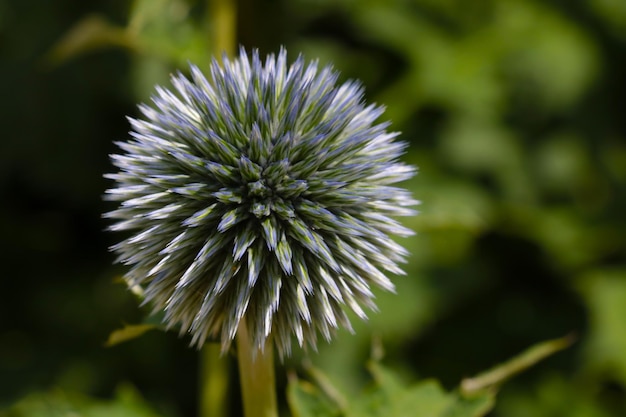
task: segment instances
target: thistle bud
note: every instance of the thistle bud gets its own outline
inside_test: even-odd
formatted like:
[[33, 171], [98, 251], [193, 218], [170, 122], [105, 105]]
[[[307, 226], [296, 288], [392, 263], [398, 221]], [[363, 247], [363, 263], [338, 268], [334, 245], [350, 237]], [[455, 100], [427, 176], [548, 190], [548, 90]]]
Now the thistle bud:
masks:
[[131, 236], [111, 248], [119, 255], [118, 261], [130, 267], [124, 278], [129, 286], [143, 288], [146, 302], [165, 314], [164, 322], [192, 335], [192, 344], [201, 347], [208, 338], [216, 339], [226, 351], [235, 337], [240, 322], [245, 319], [253, 343], [261, 350], [270, 334], [281, 356], [289, 355], [294, 335], [299, 345], [316, 346], [318, 334], [329, 340], [338, 327], [350, 328], [347, 309], [365, 320], [367, 309], [375, 309], [373, 286], [393, 291], [394, 286], [384, 273], [402, 274], [398, 264], [405, 261], [407, 252], [391, 238], [413, 234], [391, 217], [411, 215], [416, 202], [407, 190], [391, 185], [414, 175], [414, 168], [398, 161], [406, 145], [395, 140], [398, 133], [387, 132], [388, 123], [376, 123], [384, 109], [363, 103], [363, 90], [357, 82], [337, 83], [338, 74], [330, 67], [318, 68], [317, 62], [306, 63], [301, 56], [289, 66], [285, 49], [262, 62], [256, 50], [250, 57], [242, 49], [237, 59], [212, 62], [208, 79], [192, 64], [189, 79], [180, 73], [172, 77], [173, 90], [157, 88], [152, 105], [140, 105], [141, 118], [129, 118], [132, 128], [129, 140], [117, 143], [123, 152], [111, 157], [119, 172], [106, 176], [115, 182], [106, 197], [119, 203], [119, 208], [104, 215], [114, 220], [112, 231], [133, 231]]

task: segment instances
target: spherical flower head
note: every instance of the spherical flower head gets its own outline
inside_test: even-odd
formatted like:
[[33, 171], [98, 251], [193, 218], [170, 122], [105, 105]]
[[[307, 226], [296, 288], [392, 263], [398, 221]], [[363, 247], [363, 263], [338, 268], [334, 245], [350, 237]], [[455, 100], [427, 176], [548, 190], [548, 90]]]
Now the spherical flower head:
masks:
[[397, 161], [406, 146], [394, 140], [398, 134], [385, 131], [389, 123], [375, 123], [383, 108], [364, 104], [362, 87], [354, 81], [337, 86], [338, 75], [330, 66], [319, 70], [316, 61], [307, 65], [301, 56], [289, 67], [285, 49], [262, 62], [256, 50], [250, 57], [242, 49], [237, 59], [211, 63], [209, 80], [193, 65], [190, 79], [180, 74], [171, 77], [174, 91], [158, 88], [152, 106], [140, 105], [141, 118], [131, 119], [131, 139], [117, 144], [124, 152], [111, 158], [119, 172], [107, 175], [116, 185], [107, 191], [108, 199], [119, 202], [119, 208], [105, 215], [115, 220], [110, 230], [135, 232], [113, 248], [121, 263], [131, 266], [124, 278], [129, 286], [143, 288], [146, 302], [165, 312], [165, 322], [193, 335], [192, 344], [201, 347], [208, 338], [219, 340], [224, 350], [228, 349], [242, 320], [246, 320], [252, 342], [261, 350], [271, 334], [281, 356], [290, 354], [293, 335], [300, 345], [316, 346], [318, 333], [328, 340], [339, 327], [350, 328], [346, 309], [365, 319], [365, 309], [375, 309], [373, 285], [393, 292], [394, 286], [382, 271], [399, 274], [407, 252], [391, 238], [413, 234], [391, 217], [414, 214], [410, 207], [417, 203], [407, 190], [390, 185], [412, 177], [414, 168]]

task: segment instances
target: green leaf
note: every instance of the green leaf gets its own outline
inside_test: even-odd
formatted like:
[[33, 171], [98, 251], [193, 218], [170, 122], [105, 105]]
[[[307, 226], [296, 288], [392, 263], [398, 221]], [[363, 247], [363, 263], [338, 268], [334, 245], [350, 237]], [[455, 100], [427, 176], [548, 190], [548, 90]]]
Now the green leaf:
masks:
[[620, 0], [590, 0], [588, 3], [589, 7], [601, 18], [610, 25], [615, 34], [621, 37], [622, 40], [626, 38], [626, 3]]
[[396, 375], [390, 370], [384, 367], [380, 362], [370, 361], [367, 366], [369, 371], [379, 387], [381, 391], [389, 395], [390, 395], [403, 389], [404, 384], [397, 375]]
[[493, 408], [494, 396], [492, 391], [482, 392], [467, 398], [455, 393], [447, 393], [436, 380], [425, 380], [408, 386], [395, 372], [373, 361], [367, 365], [374, 379], [374, 384], [365, 389], [363, 393], [349, 402], [335, 395], [336, 389], [330, 385], [330, 381], [318, 370], [308, 370], [318, 385], [322, 383], [321, 389], [309, 383], [291, 378], [288, 388], [287, 395], [289, 406], [294, 417], [332, 416], [343, 417], [403, 417], [407, 416], [422, 417], [482, 417]]
[[75, 393], [69, 393], [59, 390], [55, 390], [44, 393], [34, 393], [22, 399], [8, 409], [2, 416], [7, 417], [63, 417], [74, 416], [97, 417], [155, 417], [159, 416], [141, 396], [135, 388], [129, 385], [120, 385], [113, 400], [104, 401]]
[[287, 389], [287, 401], [293, 417], [331, 417], [340, 416], [338, 407], [331, 402], [317, 387], [305, 381], [298, 380], [294, 377], [291, 377]]
[[508, 379], [549, 356], [570, 346], [574, 339], [571, 335], [562, 338], [546, 341], [533, 346], [510, 360], [473, 378], [469, 378], [462, 381], [459, 391], [446, 392], [436, 380], [424, 380], [407, 386], [395, 373], [374, 360], [367, 365], [374, 380], [374, 384], [366, 389], [363, 393], [350, 402], [332, 393], [338, 392], [331, 384], [328, 378], [318, 370], [311, 367], [307, 370], [322, 389], [305, 382], [291, 380], [288, 389], [288, 402], [294, 417], [325, 416], [352, 417], [483, 417], [494, 407], [497, 388]]
[[128, 31], [136, 36], [140, 44], [142, 52], [175, 65], [186, 67], [188, 62], [192, 62], [203, 68], [207, 68], [210, 56], [209, 39], [208, 32], [203, 23], [193, 14], [190, 2], [183, 0], [136, 0], [132, 5], [128, 27]]
[[424, 380], [407, 387], [395, 373], [376, 362], [370, 362], [369, 368], [377, 384], [377, 388], [372, 392], [367, 393], [358, 401], [353, 404], [347, 416], [355, 417], [364, 416], [399, 417], [403, 416], [454, 417], [479, 417], [484, 415], [493, 408], [494, 396], [491, 392], [482, 393], [472, 398], [464, 398], [455, 393], [447, 393], [436, 380]]
[[82, 54], [95, 50], [107, 47], [121, 47], [133, 49], [137, 46], [134, 37], [128, 32], [124, 28], [115, 26], [102, 17], [97, 15], [92, 15], [84, 18], [79, 21], [58, 41], [53, 46], [47, 54], [44, 61], [53, 66], [59, 65]]
[[485, 416], [488, 412], [492, 410], [495, 404], [495, 393], [492, 391], [486, 391], [471, 398], [467, 398], [459, 395], [455, 395], [455, 400], [449, 409], [444, 413], [442, 417], [480, 417]]
[[[139, 337], [151, 330], [157, 330], [166, 331], [170, 330], [179, 331], [181, 326], [175, 325], [170, 328], [166, 328], [163, 324], [165, 313], [166, 312], [160, 311], [148, 315], [138, 324], [124, 324], [123, 328], [114, 331], [110, 334], [108, 339], [105, 343], [105, 347], [110, 347]], [[214, 337], [207, 338], [207, 342], [215, 342], [219, 340]]]
[[605, 393], [588, 378], [553, 373], [545, 376], [531, 387], [515, 387], [500, 396], [498, 403], [498, 409], [499, 415], [510, 417], [548, 416], [586, 417], [612, 417], [623, 416], [626, 403], [623, 395], [616, 390], [614, 398], [607, 397]]
[[[443, 416], [445, 412], [451, 405], [451, 399], [436, 381], [428, 380], [417, 383], [409, 388], [399, 388], [392, 391], [388, 391], [381, 397], [368, 394], [361, 398], [361, 401], [354, 403], [349, 411], [346, 415], [350, 417], [370, 416], [391, 417], [414, 416]], [[381, 387], [381, 390], [391, 389], [391, 387]]]
[[579, 279], [578, 287], [589, 309], [590, 318], [589, 322], [589, 336], [586, 341], [585, 352], [591, 371], [612, 377], [626, 384], [626, 333], [624, 329], [624, 319], [626, 315], [626, 268], [599, 269], [588, 272]]
[[115, 330], [110, 334], [105, 346], [110, 347], [133, 339], [138, 337], [151, 330], [158, 328], [159, 326], [152, 324], [138, 324], [136, 325], [126, 325], [121, 329]]
[[588, 268], [615, 252], [619, 247], [623, 246], [623, 234], [616, 226], [606, 226], [598, 222], [592, 223], [587, 219], [571, 204], [547, 207], [517, 206], [511, 205], [506, 207], [510, 221], [510, 227], [522, 236], [540, 245], [546, 253], [550, 263], [556, 267], [567, 272], [580, 270]]

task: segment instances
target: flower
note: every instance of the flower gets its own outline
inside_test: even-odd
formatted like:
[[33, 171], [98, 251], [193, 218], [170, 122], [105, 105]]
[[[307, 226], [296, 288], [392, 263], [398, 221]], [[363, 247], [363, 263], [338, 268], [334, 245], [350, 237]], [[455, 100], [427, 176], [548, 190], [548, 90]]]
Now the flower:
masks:
[[393, 292], [394, 286], [382, 271], [401, 274], [398, 263], [405, 261], [406, 251], [392, 239], [391, 235], [406, 236], [413, 233], [389, 216], [413, 215], [415, 202], [407, 190], [390, 185], [412, 177], [415, 169], [398, 161], [406, 145], [394, 140], [399, 133], [387, 133], [388, 123], [374, 123], [384, 109], [363, 103], [363, 90], [356, 81], [337, 86], [338, 75], [330, 66], [319, 70], [316, 61], [307, 65], [301, 56], [289, 67], [285, 49], [262, 62], [257, 50], [249, 57], [243, 49], [236, 60], [212, 61], [209, 80], [192, 64], [190, 79], [180, 74], [171, 77], [175, 92], [158, 87], [151, 106], [139, 105], [143, 118], [131, 119], [131, 139], [116, 144], [125, 152], [110, 157], [119, 172], [105, 176], [115, 181], [106, 198], [119, 202], [119, 208], [104, 215], [116, 220], [109, 230], [135, 232], [111, 249], [119, 255], [118, 262], [131, 266], [124, 278], [130, 287], [143, 287], [146, 302], [165, 312], [164, 322], [192, 334], [192, 344], [201, 347], [209, 337], [220, 341], [223, 351], [228, 349], [242, 320], [246, 320], [253, 343], [261, 350], [271, 334], [281, 356], [289, 355], [294, 334], [300, 347], [306, 343], [315, 349], [319, 333], [328, 341], [338, 327], [350, 328], [346, 307], [366, 319], [365, 309], [375, 309], [372, 285]]

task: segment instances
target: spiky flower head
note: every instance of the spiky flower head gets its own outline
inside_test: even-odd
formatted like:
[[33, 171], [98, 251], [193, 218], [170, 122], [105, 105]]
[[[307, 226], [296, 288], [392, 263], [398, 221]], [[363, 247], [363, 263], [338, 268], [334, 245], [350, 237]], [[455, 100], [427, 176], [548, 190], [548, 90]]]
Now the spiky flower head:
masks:
[[261, 350], [271, 334], [281, 356], [290, 353], [292, 337], [315, 348], [318, 333], [328, 340], [338, 327], [350, 328], [346, 309], [365, 319], [364, 309], [375, 309], [372, 285], [391, 291], [395, 288], [383, 271], [399, 274], [407, 252], [390, 237], [411, 235], [410, 231], [389, 216], [412, 215], [415, 202], [406, 190], [390, 185], [412, 177], [415, 169], [397, 161], [406, 146], [394, 140], [398, 133], [387, 133], [388, 123], [374, 123], [384, 109], [364, 103], [362, 87], [354, 81], [337, 86], [337, 74], [330, 66], [319, 70], [316, 61], [307, 65], [301, 56], [289, 67], [285, 49], [262, 62], [256, 50], [250, 57], [242, 49], [237, 59], [211, 63], [209, 80], [193, 65], [190, 79], [180, 74], [171, 77], [175, 91], [158, 88], [152, 106], [140, 105], [143, 118], [131, 119], [131, 139], [117, 144], [125, 153], [111, 157], [119, 172], [106, 176], [117, 183], [107, 191], [108, 198], [121, 204], [106, 216], [116, 220], [110, 230], [135, 232], [131, 237], [112, 247], [122, 263], [131, 266], [124, 278], [129, 285], [143, 287], [146, 301], [165, 313], [165, 322], [193, 335], [192, 343], [199, 347], [209, 338], [218, 339], [225, 351], [230, 345], [242, 320], [246, 320], [252, 342]]

